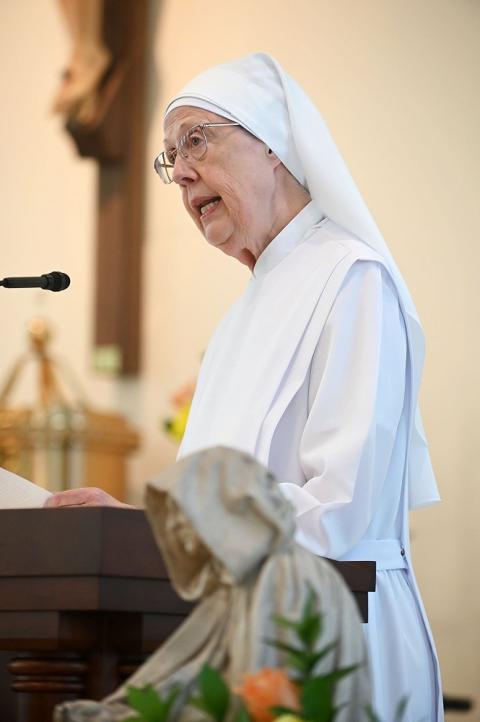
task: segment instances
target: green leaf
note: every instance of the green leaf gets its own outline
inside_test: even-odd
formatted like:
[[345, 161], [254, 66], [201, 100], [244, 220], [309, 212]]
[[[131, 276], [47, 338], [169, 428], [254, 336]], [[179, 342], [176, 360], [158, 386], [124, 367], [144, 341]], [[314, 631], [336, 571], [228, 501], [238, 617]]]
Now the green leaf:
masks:
[[165, 700], [165, 705], [166, 715], [165, 719], [168, 720], [170, 713], [175, 701], [177, 698], [181, 690], [180, 684], [174, 684], [170, 689]]
[[143, 688], [128, 687], [127, 692], [127, 701], [130, 706], [142, 715], [139, 717], [132, 718], [127, 722], [167, 722], [172, 706], [180, 690], [178, 686], [173, 686], [169, 691], [165, 699], [151, 686], [149, 685]]
[[209, 712], [206, 708], [205, 703], [202, 697], [190, 697], [187, 703], [202, 711], [203, 712]]
[[272, 615], [272, 619], [275, 623], [278, 626], [290, 629], [295, 631], [298, 629], [300, 622], [294, 621], [279, 615]]
[[242, 706], [236, 713], [234, 718], [234, 722], [251, 722], [251, 718], [245, 707]]
[[297, 717], [299, 716], [299, 712], [300, 711], [289, 708], [281, 706], [273, 706], [269, 708], [269, 711], [277, 716], [286, 715], [294, 715]]
[[287, 656], [288, 665], [293, 668], [300, 671], [302, 674], [302, 679], [308, 671], [308, 653], [302, 649], [277, 640], [267, 638], [263, 640], [265, 643], [275, 647], [280, 650], [286, 652]]
[[319, 614], [315, 614], [311, 616], [303, 618], [297, 629], [297, 635], [307, 649], [313, 649], [320, 634], [322, 627], [322, 621]]
[[346, 702], [342, 704], [337, 706], [334, 710], [334, 717], [345, 707], [348, 705], [348, 702]]
[[323, 648], [317, 652], [307, 653], [306, 656], [307, 668], [309, 672], [312, 672], [317, 664], [339, 644], [335, 641], [327, 645]]
[[164, 702], [152, 686], [147, 686], [141, 689], [139, 688], [129, 687], [127, 691], [127, 699], [128, 703], [133, 709], [141, 714], [142, 718], [142, 722], [166, 722], [169, 710]]
[[317, 597], [311, 585], [308, 584], [309, 590], [304, 606], [302, 614], [302, 620], [313, 616], [316, 614], [317, 602]]
[[408, 697], [404, 696], [399, 702], [396, 708], [394, 722], [402, 722], [403, 717], [405, 713], [408, 702]]
[[[408, 697], [402, 697], [397, 705], [395, 713], [394, 722], [402, 722], [408, 703]], [[382, 722], [378, 716], [370, 705], [369, 705], [364, 709], [368, 722]]]
[[381, 722], [380, 718], [377, 716], [373, 709], [370, 705], [369, 705], [364, 708], [364, 710], [366, 715], [369, 722]]
[[303, 657], [299, 659], [296, 655], [287, 655], [287, 661], [289, 667], [302, 673], [302, 679], [307, 675], [308, 677], [308, 662]]
[[304, 659], [305, 655], [305, 650], [302, 649], [277, 640], [268, 638], [264, 638], [264, 643], [265, 643], [287, 653], [296, 657], [299, 659]]
[[223, 722], [228, 709], [230, 698], [230, 693], [227, 685], [219, 673], [208, 665], [204, 665], [199, 676], [199, 686], [203, 708], [214, 718], [216, 722]]
[[335, 711], [332, 700], [333, 685], [329, 680], [324, 677], [315, 677], [305, 683], [302, 693], [302, 709], [301, 714], [308, 719], [317, 722], [331, 722], [334, 718]]
[[290, 667], [303, 673], [301, 681], [305, 681], [305, 676], [308, 677], [318, 663], [323, 658], [336, 647], [337, 642], [333, 642], [327, 645], [322, 649], [316, 652], [312, 652], [272, 639], [266, 638], [264, 642], [278, 649], [287, 653], [287, 660]]
[[361, 665], [352, 665], [347, 667], [337, 669], [321, 677], [324, 679], [330, 684], [332, 685], [342, 678], [351, 674]]
[[314, 677], [305, 682], [302, 693], [302, 713], [306, 718], [315, 722], [332, 722], [340, 708], [335, 708], [333, 704], [333, 693], [336, 682], [340, 679], [352, 673], [359, 665], [352, 665], [352, 666], [341, 668], [333, 671], [325, 675]]

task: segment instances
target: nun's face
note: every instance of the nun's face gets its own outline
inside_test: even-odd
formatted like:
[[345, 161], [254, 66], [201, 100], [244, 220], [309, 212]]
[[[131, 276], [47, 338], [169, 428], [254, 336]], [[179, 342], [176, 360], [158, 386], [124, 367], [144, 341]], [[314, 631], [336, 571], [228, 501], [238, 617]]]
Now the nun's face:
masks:
[[[276, 169], [281, 163], [263, 143], [238, 126], [205, 127], [208, 144], [206, 155], [200, 160], [186, 159], [177, 152], [172, 179], [181, 187], [184, 206], [209, 243], [252, 268], [259, 255], [284, 225], [279, 226], [276, 199]], [[185, 106], [168, 113], [165, 123], [165, 147], [168, 152], [176, 147], [181, 136], [197, 124], [212, 122], [227, 122], [225, 118], [201, 109]]]

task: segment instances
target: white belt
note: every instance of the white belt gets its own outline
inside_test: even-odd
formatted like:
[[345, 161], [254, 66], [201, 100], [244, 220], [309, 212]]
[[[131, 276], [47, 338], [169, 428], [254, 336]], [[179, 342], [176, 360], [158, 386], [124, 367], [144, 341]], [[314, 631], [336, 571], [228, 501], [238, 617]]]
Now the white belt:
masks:
[[405, 549], [400, 541], [396, 539], [383, 539], [379, 540], [365, 540], [360, 542], [349, 552], [341, 557], [339, 561], [376, 561], [376, 572], [381, 571], [397, 569], [406, 569], [407, 565]]

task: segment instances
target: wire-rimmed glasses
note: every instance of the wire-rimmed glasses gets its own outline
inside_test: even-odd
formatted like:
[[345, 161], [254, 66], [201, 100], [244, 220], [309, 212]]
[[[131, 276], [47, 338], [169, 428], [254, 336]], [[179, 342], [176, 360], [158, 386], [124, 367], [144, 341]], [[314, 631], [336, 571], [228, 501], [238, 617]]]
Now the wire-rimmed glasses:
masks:
[[205, 128], [210, 127], [217, 127], [238, 126], [241, 124], [233, 122], [210, 122], [198, 124], [189, 129], [186, 133], [181, 136], [175, 148], [165, 151], [160, 152], [154, 161], [154, 169], [164, 183], [168, 184], [172, 182], [173, 178], [172, 172], [178, 152], [185, 159], [191, 159], [198, 161], [204, 158], [207, 152], [208, 143]]

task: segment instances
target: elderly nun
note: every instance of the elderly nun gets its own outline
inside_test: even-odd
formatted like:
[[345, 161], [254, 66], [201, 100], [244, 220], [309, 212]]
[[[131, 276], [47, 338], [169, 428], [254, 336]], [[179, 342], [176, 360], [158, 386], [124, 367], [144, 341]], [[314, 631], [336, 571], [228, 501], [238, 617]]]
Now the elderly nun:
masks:
[[218, 326], [205, 354], [180, 455], [221, 444], [250, 453], [281, 480], [280, 487], [296, 509], [297, 541], [315, 554], [339, 560], [376, 560], [377, 588], [371, 599], [369, 623], [365, 628], [374, 685], [374, 706], [381, 719], [390, 722], [400, 698], [408, 697], [406, 720], [443, 720], [439, 670], [434, 644], [412, 568], [409, 540], [408, 510], [433, 503], [439, 499], [417, 404], [424, 350], [423, 333], [413, 301], [394, 260], [319, 113], [301, 87], [268, 54], [259, 53], [210, 69], [195, 78], [167, 105], [165, 121], [165, 148], [154, 164], [161, 178], [178, 186], [186, 209], [208, 242], [251, 268], [252, 276], [245, 291]]
[[[369, 621], [365, 628], [374, 688], [374, 707], [382, 720], [390, 722], [400, 699], [409, 698], [405, 722], [443, 720], [439, 669], [434, 644], [413, 571], [409, 541], [408, 510], [437, 502], [439, 498], [417, 404], [424, 352], [423, 332], [413, 301], [394, 260], [319, 113], [301, 87], [268, 54], [258, 53], [205, 71], [189, 83], [167, 106], [165, 118], [165, 148], [155, 160], [155, 169], [164, 182], [178, 186], [187, 211], [207, 242], [251, 268], [252, 275], [245, 291], [222, 320], [207, 347], [179, 457], [219, 445], [249, 453], [280, 479], [280, 488], [296, 510], [296, 540], [314, 554], [338, 560], [374, 560], [377, 565], [377, 587], [370, 600]], [[74, 490], [53, 497], [50, 506], [78, 503], [114, 503]]]

